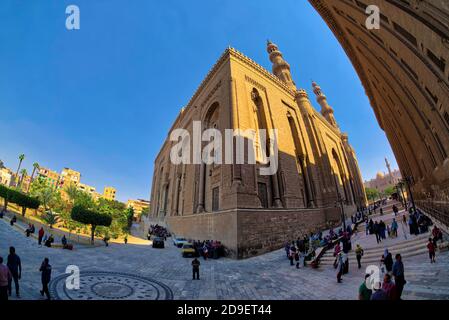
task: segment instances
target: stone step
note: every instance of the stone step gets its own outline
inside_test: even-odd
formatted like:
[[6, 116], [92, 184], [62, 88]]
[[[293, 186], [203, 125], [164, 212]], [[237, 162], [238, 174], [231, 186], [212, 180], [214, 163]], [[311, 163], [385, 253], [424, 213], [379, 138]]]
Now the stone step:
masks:
[[[381, 243], [376, 247], [366, 248], [364, 249], [365, 253], [378, 251], [379, 252], [383, 252], [385, 248], [386, 247], [390, 249], [391, 248], [401, 248], [409, 246], [418, 243], [427, 243], [427, 240], [431, 234], [428, 231], [427, 233], [421, 234], [417, 236], [412, 236], [412, 238], [410, 238], [409, 234], [407, 240], [404, 240], [394, 244], [387, 245], [383, 245], [383, 243]], [[333, 256], [333, 248], [332, 250], [328, 250], [324, 255], [325, 256]], [[356, 241], [352, 240], [353, 244], [353, 249], [355, 249], [354, 244], [357, 240]]]
[[[427, 250], [426, 244], [424, 243], [418, 243], [408, 247], [398, 248], [393, 247], [389, 248], [389, 252], [391, 252], [393, 256], [397, 253], [403, 254], [411, 252], [423, 250]], [[362, 258], [363, 259], [369, 259], [373, 258], [379, 260], [383, 253], [383, 251], [379, 251], [381, 252], [368, 252], [370, 253], [365, 252]], [[320, 261], [334, 261], [336, 257], [330, 256], [323, 256]], [[349, 259], [356, 259], [356, 256], [354, 252], [350, 252], [349, 255]]]
[[[414, 250], [409, 252], [400, 252], [402, 258], [413, 257], [419, 255], [423, 255], [428, 253], [427, 248], [423, 248], [425, 249]], [[367, 258], [364, 256], [361, 261], [363, 266], [364, 265], [370, 264], [379, 265], [380, 263], [380, 257], [377, 257], [377, 259], [374, 257]], [[330, 266], [333, 265], [334, 260], [330, 261], [331, 260], [325, 261], [327, 260], [320, 260], [320, 265], [326, 266]], [[357, 265], [357, 261], [355, 257], [349, 257], [349, 261], [350, 265]]]

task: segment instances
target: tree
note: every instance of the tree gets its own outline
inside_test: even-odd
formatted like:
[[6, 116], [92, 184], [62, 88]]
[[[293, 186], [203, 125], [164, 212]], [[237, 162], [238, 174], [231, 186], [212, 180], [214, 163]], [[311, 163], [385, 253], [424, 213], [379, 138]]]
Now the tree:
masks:
[[12, 189], [8, 189], [8, 201], [16, 204], [21, 207], [22, 207], [22, 215], [25, 216], [27, 208], [32, 209], [38, 209], [40, 205], [40, 201], [37, 198], [31, 197], [21, 192]]
[[4, 209], [3, 207], [2, 212], [7, 211], [7, 208], [9, 200], [9, 191], [10, 189], [5, 186], [1, 185], [0, 186], [0, 197], [4, 199]]
[[25, 177], [26, 175], [27, 177], [28, 173], [26, 169], [22, 169], [20, 172], [21, 176], [20, 181], [18, 185], [19, 189], [20, 188], [22, 184]]
[[19, 158], [19, 162], [15, 177], [16, 182], [15, 183], [16, 186], [18, 183], [18, 179], [19, 171], [21, 167], [22, 163], [25, 158], [25, 155], [24, 154], [20, 154], [18, 160]]
[[76, 221], [91, 226], [91, 243], [94, 244], [95, 229], [99, 226], [105, 226], [107, 227], [111, 225], [112, 221], [112, 217], [107, 214], [98, 212], [97, 210], [90, 209], [80, 205], [75, 205], [71, 211], [71, 218]]
[[31, 177], [31, 181], [29, 185], [28, 186], [27, 193], [29, 193], [30, 188], [31, 184], [34, 180], [34, 176], [36, 171], [39, 170], [40, 167], [38, 163], [36, 162], [34, 163], [33, 164], [33, 169]]
[[51, 229], [59, 220], [59, 216], [51, 211], [52, 210], [47, 210], [49, 211], [45, 211], [44, 216], [43, 214], [42, 219]]
[[394, 194], [395, 192], [396, 194], [396, 190], [394, 186], [388, 186], [384, 191], [383, 193], [388, 197]]
[[379, 191], [377, 189], [371, 188], [365, 188], [365, 192], [368, 200], [370, 200], [374, 201], [378, 198], [379, 194]]

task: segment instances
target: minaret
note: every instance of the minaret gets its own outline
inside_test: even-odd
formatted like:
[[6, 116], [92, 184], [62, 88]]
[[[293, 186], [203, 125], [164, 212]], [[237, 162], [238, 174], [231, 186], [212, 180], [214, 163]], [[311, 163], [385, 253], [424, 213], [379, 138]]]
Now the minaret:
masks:
[[389, 163], [387, 158], [385, 158], [386, 168], [387, 166], [389, 177], [389, 183], [392, 184], [393, 182], [393, 178], [391, 170], [391, 167]]
[[313, 82], [312, 83], [313, 90], [317, 98], [317, 102], [320, 104], [321, 108], [321, 113], [331, 125], [338, 129], [340, 129], [339, 128], [334, 116], [334, 112], [331, 106], [328, 104], [326, 96], [322, 93], [320, 86], [317, 85], [317, 83]]
[[279, 50], [277, 46], [268, 40], [267, 43], [267, 51], [269, 54], [269, 58], [273, 65], [272, 68], [272, 72], [292, 90], [296, 91], [296, 86], [291, 76], [290, 66], [284, 59], [282, 54]]

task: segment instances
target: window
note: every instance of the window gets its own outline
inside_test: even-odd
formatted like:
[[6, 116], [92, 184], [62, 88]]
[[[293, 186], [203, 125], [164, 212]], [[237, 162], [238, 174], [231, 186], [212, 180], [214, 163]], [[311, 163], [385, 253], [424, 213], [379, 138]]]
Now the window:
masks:
[[427, 92], [432, 98], [436, 105], [438, 102], [438, 97], [431, 92], [426, 85], [425, 89]]
[[428, 49], [427, 50], [427, 55], [438, 68], [443, 72], [445, 71], [445, 63], [444, 59], [440, 58], [437, 57], [433, 52]]
[[216, 187], [212, 189], [212, 211], [214, 212], [219, 210], [219, 187]]
[[448, 125], [449, 125], [449, 114], [446, 112], [444, 112], [444, 118]]
[[418, 77], [415, 71], [402, 59], [401, 60], [402, 64], [405, 66], [408, 71], [412, 74], [415, 79], [418, 79]]
[[366, 10], [367, 7], [368, 6], [360, 1], [356, 0], [356, 4], [361, 8], [365, 10]]
[[394, 28], [398, 33], [399, 33], [411, 43], [415, 46], [417, 46], [417, 41], [415, 37], [410, 33], [399, 25], [393, 22]]
[[268, 198], [267, 187], [265, 183], [258, 183], [258, 194], [261, 204], [263, 208], [268, 208]]

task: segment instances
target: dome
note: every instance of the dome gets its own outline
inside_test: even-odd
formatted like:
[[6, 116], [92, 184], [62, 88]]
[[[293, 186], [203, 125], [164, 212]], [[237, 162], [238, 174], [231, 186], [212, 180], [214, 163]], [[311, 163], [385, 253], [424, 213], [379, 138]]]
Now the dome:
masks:
[[379, 171], [376, 175], [377, 180], [378, 179], [380, 179], [384, 178], [384, 174], [383, 173]]

